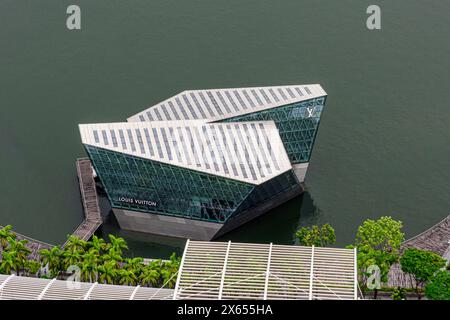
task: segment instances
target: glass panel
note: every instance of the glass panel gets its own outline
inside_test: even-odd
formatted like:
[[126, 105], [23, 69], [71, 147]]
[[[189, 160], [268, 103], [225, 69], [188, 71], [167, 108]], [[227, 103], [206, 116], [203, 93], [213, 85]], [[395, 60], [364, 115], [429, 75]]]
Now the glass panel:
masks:
[[107, 135], [105, 130], [102, 130], [102, 135], [104, 144], [107, 145], [109, 144], [108, 141]]
[[107, 193], [113, 207], [151, 213], [222, 223], [231, 216], [238, 206], [253, 189], [254, 185], [233, 180], [154, 161], [86, 145], [86, 149], [94, 165], [96, 171]]
[[97, 130], [93, 130], [93, 132], [95, 143], [99, 143], [99, 138]]
[[[290, 160], [292, 164], [309, 162], [310, 157], [325, 102], [325, 97], [318, 97], [320, 98], [311, 99], [301, 102], [286, 105], [261, 111], [255, 112], [240, 116], [228, 118], [222, 122], [256, 121], [264, 121], [273, 120], [278, 128], [280, 135]], [[274, 154], [270, 152], [271, 156]], [[270, 88], [269, 92], [272, 92]]]
[[119, 134], [121, 142], [122, 147], [125, 151], [127, 148], [127, 147], [123, 131], [122, 129], [119, 129]]
[[114, 130], [110, 130], [111, 138], [112, 138], [112, 142], [114, 147], [118, 147], [118, 144], [115, 132]]
[[297, 179], [291, 170], [272, 179], [267, 181], [260, 185], [256, 186], [253, 190], [236, 210], [232, 217], [233, 218], [239, 215], [244, 214], [251, 209], [256, 207], [274, 198], [280, 194], [300, 187]]
[[[175, 100], [184, 117], [184, 119], [191, 119], [197, 115], [193, 114], [192, 115], [190, 118], [188, 115], [186, 112], [186, 111], [183, 105], [182, 105], [180, 100], [178, 99], [180, 98], [175, 98]], [[171, 102], [168, 103], [171, 104]]]
[[127, 129], [128, 136], [130, 143], [131, 149], [132, 151], [136, 151], [135, 145], [132, 134], [131, 129]]
[[217, 91], [215, 92], [224, 107], [225, 107], [226, 111], [226, 112], [230, 113], [232, 112], [228, 105], [225, 101], [220, 91]]
[[176, 110], [174, 106], [170, 101], [169, 104], [168, 102], [170, 108], [172, 112], [175, 116], [176, 120], [180, 120], [180, 117]]
[[[210, 113], [210, 115], [214, 116], [216, 115], [212, 110], [209, 103], [207, 101], [203, 93], [201, 92], [199, 92], [199, 95], [203, 103], [206, 107], [207, 108], [209, 113]], [[195, 95], [194, 96], [195, 98]]]

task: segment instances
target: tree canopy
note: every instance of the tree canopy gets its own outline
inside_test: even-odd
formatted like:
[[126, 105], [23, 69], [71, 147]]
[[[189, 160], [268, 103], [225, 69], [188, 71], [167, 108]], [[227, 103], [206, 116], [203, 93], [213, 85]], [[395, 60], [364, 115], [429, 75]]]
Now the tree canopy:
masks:
[[[348, 246], [352, 248], [356, 247], [358, 252], [357, 261], [362, 283], [362, 288], [367, 288], [367, 280], [371, 275], [368, 271], [370, 266], [377, 266], [380, 271], [380, 277], [379, 282], [386, 282], [388, 273], [392, 264], [398, 261], [400, 245], [404, 239], [404, 234], [401, 229], [403, 225], [401, 221], [397, 221], [388, 216], [384, 216], [377, 220], [368, 219], [359, 227], [355, 238], [355, 242], [354, 246]], [[378, 287], [374, 287], [374, 295], [376, 299]]]
[[45, 266], [49, 271], [49, 277], [63, 279], [71, 274], [70, 270], [79, 269], [80, 281], [92, 282], [96, 281], [101, 283], [114, 284], [152, 286], [159, 287], [163, 286], [173, 288], [175, 284], [177, 272], [182, 259], [174, 253], [167, 262], [159, 259], [144, 263], [144, 259], [140, 257], [127, 258], [123, 256], [124, 251], [129, 249], [126, 241], [122, 238], [109, 235], [109, 242], [94, 235], [91, 241], [84, 241], [72, 235], [68, 236], [68, 241], [64, 247], [55, 246], [50, 249], [43, 249], [39, 251], [40, 261], [34, 261], [29, 256], [31, 251], [27, 246], [27, 240], [18, 241], [10, 225], [0, 230], [0, 273], [7, 274], [14, 273], [18, 275], [48, 277], [40, 272]]
[[420, 290], [426, 282], [432, 279], [435, 273], [446, 265], [446, 260], [440, 256], [430, 251], [413, 248], [407, 248], [404, 252], [400, 259], [401, 268], [403, 272], [407, 273], [411, 277], [411, 281], [414, 288], [419, 298], [421, 297]]
[[425, 295], [428, 299], [433, 300], [450, 300], [450, 272], [443, 270], [438, 272], [437, 272], [427, 285], [425, 287]]
[[298, 240], [299, 244], [305, 246], [314, 246], [323, 247], [329, 245], [334, 244], [336, 240], [335, 231], [329, 224], [325, 224], [321, 227], [317, 226], [312, 226], [311, 228], [303, 227], [298, 230], [295, 235]]

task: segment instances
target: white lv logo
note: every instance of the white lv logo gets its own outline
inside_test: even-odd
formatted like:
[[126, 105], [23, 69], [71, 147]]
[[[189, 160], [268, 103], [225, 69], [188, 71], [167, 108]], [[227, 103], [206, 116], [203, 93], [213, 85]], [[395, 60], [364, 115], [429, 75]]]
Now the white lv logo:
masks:
[[309, 108], [307, 108], [308, 114], [308, 118], [309, 118], [313, 117], [314, 113], [314, 108], [307, 107]]

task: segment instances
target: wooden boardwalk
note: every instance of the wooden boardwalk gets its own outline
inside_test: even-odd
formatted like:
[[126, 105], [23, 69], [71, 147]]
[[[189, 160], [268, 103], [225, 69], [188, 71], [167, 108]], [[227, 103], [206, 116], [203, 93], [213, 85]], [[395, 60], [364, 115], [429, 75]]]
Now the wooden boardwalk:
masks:
[[[402, 243], [400, 251], [402, 252], [408, 248], [414, 248], [431, 251], [441, 256], [448, 258], [450, 250], [450, 215], [440, 222], [418, 235]], [[412, 286], [409, 276], [403, 273], [399, 264], [394, 264], [389, 271], [387, 287], [404, 287], [408, 288]]]
[[[102, 221], [94, 178], [92, 165], [90, 160], [86, 158], [78, 159], [77, 160], [76, 164], [81, 196], [85, 217], [84, 221], [79, 226], [72, 234], [85, 241], [89, 240], [102, 223]], [[67, 241], [63, 244], [63, 248], [66, 245]]]

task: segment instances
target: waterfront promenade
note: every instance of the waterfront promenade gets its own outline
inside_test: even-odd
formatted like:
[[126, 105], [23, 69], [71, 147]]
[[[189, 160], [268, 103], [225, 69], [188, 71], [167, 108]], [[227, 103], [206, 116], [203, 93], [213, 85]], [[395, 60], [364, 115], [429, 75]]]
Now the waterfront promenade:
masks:
[[[431, 251], [449, 260], [450, 250], [450, 215], [435, 225], [418, 235], [402, 243], [400, 251], [402, 252], [408, 248], [414, 248]], [[399, 287], [397, 286], [408, 288], [412, 286], [409, 276], [402, 272], [400, 265], [397, 263], [392, 266], [388, 275], [388, 287]]]

